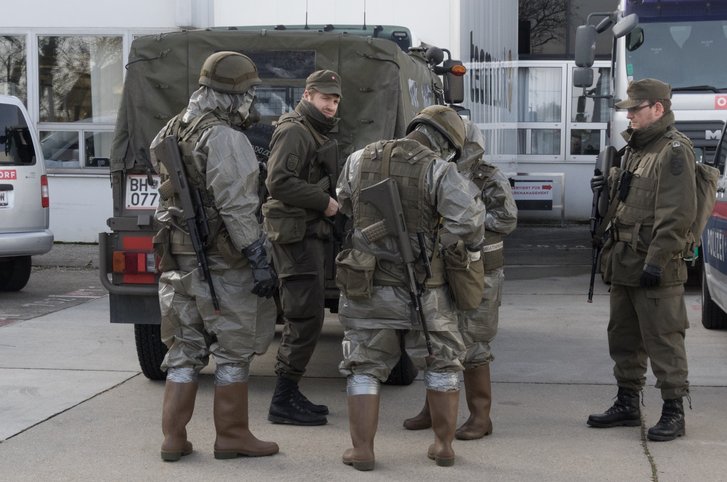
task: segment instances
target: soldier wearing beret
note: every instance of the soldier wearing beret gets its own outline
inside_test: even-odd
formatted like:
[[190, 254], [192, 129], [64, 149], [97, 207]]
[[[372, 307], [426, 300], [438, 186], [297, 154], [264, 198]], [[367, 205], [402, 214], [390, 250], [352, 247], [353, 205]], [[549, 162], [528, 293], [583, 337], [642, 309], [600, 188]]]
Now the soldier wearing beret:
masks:
[[[607, 179], [611, 204], [616, 203], [601, 261], [604, 280], [610, 284], [610, 318], [608, 328], [608, 342], [618, 388], [616, 402], [603, 413], [590, 415], [587, 422], [591, 427], [641, 426], [639, 400], [649, 360], [663, 399], [662, 414], [657, 424], [648, 429], [648, 440], [668, 441], [685, 434], [683, 398], [689, 396], [687, 360], [684, 338], [688, 322], [683, 292], [687, 274], [684, 252], [690, 241], [690, 227], [696, 215], [695, 157], [691, 141], [674, 127], [674, 115], [671, 109], [671, 87], [656, 79], [642, 79], [631, 83], [627, 89], [628, 99], [616, 103], [616, 108], [625, 109], [631, 126], [621, 134], [628, 143], [621, 168], [612, 168]], [[602, 175], [592, 178], [592, 187], [599, 188], [606, 183]]]
[[277, 383], [270, 407], [268, 418], [271, 422], [298, 425], [322, 425], [327, 423], [328, 407], [310, 402], [300, 391], [298, 384], [314, 351], [324, 321], [324, 249], [330, 235], [330, 224], [326, 218], [337, 214], [338, 204], [332, 194], [336, 186], [331, 186], [321, 155], [333, 141], [326, 136], [339, 123], [336, 114], [341, 97], [341, 82], [338, 74], [330, 70], [320, 70], [312, 73], [307, 79], [303, 97], [293, 111], [281, 116], [271, 139], [266, 184], [270, 197], [263, 206], [264, 228], [272, 242], [274, 263], [280, 278], [280, 300], [285, 322], [276, 362]]

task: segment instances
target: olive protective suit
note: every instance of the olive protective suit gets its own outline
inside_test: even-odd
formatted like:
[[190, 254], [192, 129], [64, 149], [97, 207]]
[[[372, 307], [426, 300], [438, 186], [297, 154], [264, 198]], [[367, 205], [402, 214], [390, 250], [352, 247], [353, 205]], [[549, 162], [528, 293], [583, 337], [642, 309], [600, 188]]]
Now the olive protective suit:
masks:
[[[390, 235], [371, 243], [358, 244], [354, 240], [352, 249], [343, 251], [337, 259], [337, 278], [346, 267], [348, 273], [340, 281], [339, 319], [344, 327], [343, 356], [339, 369], [347, 378], [349, 423], [353, 447], [343, 453], [343, 463], [360, 470], [374, 469], [373, 443], [378, 423], [380, 381], [385, 381], [400, 357], [400, 345], [397, 330], [408, 330], [405, 339], [406, 351], [419, 366], [426, 356], [425, 381], [435, 437], [427, 455], [441, 466], [453, 465], [455, 456], [451, 444], [456, 426], [461, 362], [465, 349], [457, 324], [457, 313], [445, 280], [436, 236], [440, 220], [445, 229], [459, 237], [478, 254], [482, 244], [485, 208], [479, 199], [477, 187], [460, 175], [455, 164], [443, 160], [460, 156], [464, 140], [464, 125], [460, 117], [449, 107], [431, 106], [419, 113], [409, 125], [407, 138], [393, 141], [379, 141], [349, 155], [336, 188], [342, 212], [353, 218], [354, 238], [383, 216], [360, 199], [361, 190], [383, 179], [393, 179], [397, 186], [415, 258], [422, 255], [432, 260], [432, 275], [421, 294], [421, 302], [430, 335], [433, 355], [428, 357], [423, 333], [414, 313], [403, 264], [387, 262], [385, 257], [376, 257], [376, 251], [399, 252], [395, 239]], [[425, 252], [421, 253], [416, 233], [423, 234]], [[356, 271], [366, 273], [363, 277], [355, 276]]]
[[[639, 425], [638, 393], [644, 385], [648, 358], [665, 402], [660, 422], [649, 430], [648, 437], [653, 440], [669, 440], [684, 434], [682, 398], [689, 394], [687, 360], [684, 341], [688, 320], [683, 294], [687, 273], [683, 256], [691, 240], [690, 227], [696, 216], [695, 156], [690, 140], [674, 128], [674, 114], [668, 110], [670, 90], [667, 84], [651, 79], [633, 82], [629, 88], [629, 104], [619, 107], [637, 109], [643, 102], [664, 99], [665, 113], [651, 124], [636, 130], [629, 129], [622, 134], [628, 145], [623, 168], [613, 168], [609, 177], [611, 203], [618, 203], [611, 223], [610, 238], [604, 246], [601, 263], [604, 281], [611, 284], [608, 338], [610, 355], [614, 361], [614, 373], [619, 389], [619, 396], [615, 406], [603, 415], [591, 415], [588, 422], [591, 426]], [[645, 95], [637, 95], [640, 90], [646, 90]]]
[[[466, 350], [463, 362], [464, 368], [463, 376], [467, 403], [470, 413], [467, 421], [456, 430], [456, 439], [466, 440], [479, 439], [493, 432], [490, 411], [492, 401], [490, 371], [489, 363], [494, 359], [490, 345], [497, 332], [504, 277], [504, 237], [515, 229], [517, 222], [517, 208], [508, 179], [500, 169], [484, 159], [484, 136], [475, 123], [465, 119], [466, 139], [462, 156], [457, 162], [458, 170], [481, 190], [481, 197], [486, 207], [485, 226], [485, 244], [482, 248], [482, 256], [484, 263], [484, 289], [480, 305], [473, 310], [458, 310], [459, 327]], [[406, 419], [403, 424], [407, 430], [421, 430], [431, 427], [431, 416], [427, 401], [416, 416]], [[445, 239], [451, 235], [447, 233], [443, 235]]]
[[[188, 189], [197, 191], [207, 216], [210, 235], [204, 245], [211, 280], [204, 279], [189, 235], [179, 217], [180, 208], [179, 193], [166, 191], [171, 182], [164, 166], [160, 166], [162, 200], [154, 216], [162, 227], [155, 238], [155, 248], [162, 258], [159, 288], [162, 339], [169, 349], [161, 366], [167, 373], [162, 414], [162, 430], [165, 437], [161, 450], [162, 460], [175, 461], [192, 452], [192, 444], [187, 440], [186, 425], [191, 418], [196, 397], [198, 372], [207, 365], [210, 353], [215, 359], [214, 421], [217, 435], [214, 446], [214, 458], [223, 459], [243, 456], [265, 456], [279, 452], [277, 444], [258, 440], [248, 429], [248, 383], [250, 362], [254, 356], [265, 352], [274, 335], [275, 303], [269, 298], [276, 281], [275, 274], [268, 262], [264, 238], [256, 216], [259, 204], [258, 191], [258, 162], [251, 145], [241, 128], [248, 116], [254, 96], [254, 86], [260, 83], [255, 66], [247, 56], [232, 52], [218, 52], [208, 57], [201, 70], [198, 90], [193, 93], [184, 112], [170, 120], [151, 143], [152, 149], [169, 135], [177, 136]], [[213, 305], [208, 280], [213, 284], [219, 303], [219, 313]], [[256, 296], [254, 291], [268, 298]]]

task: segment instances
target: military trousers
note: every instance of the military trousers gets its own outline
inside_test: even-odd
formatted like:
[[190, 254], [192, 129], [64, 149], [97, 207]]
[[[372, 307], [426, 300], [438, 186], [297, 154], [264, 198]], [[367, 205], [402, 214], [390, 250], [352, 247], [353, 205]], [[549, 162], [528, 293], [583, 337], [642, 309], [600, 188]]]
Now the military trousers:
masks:
[[178, 255], [176, 259], [181, 269], [163, 272], [159, 281], [159, 298], [161, 313], [161, 337], [168, 349], [162, 365], [163, 370], [170, 368], [193, 368], [200, 370], [208, 364], [210, 354], [214, 357], [217, 364], [230, 364], [247, 368], [254, 356], [265, 353], [274, 336], [275, 326], [275, 304], [272, 299], [261, 298], [251, 293], [253, 279], [251, 270], [246, 267], [230, 267], [221, 257], [209, 256], [211, 275], [220, 306], [220, 314], [215, 313], [208, 282], [202, 279], [195, 256]]
[[[356, 328], [345, 330], [342, 343], [343, 359], [339, 366], [339, 371], [343, 376], [358, 375], [368, 375], [376, 378], [382, 382], [386, 380], [392, 370], [401, 358], [401, 346], [396, 328], [374, 328], [370, 329]], [[460, 334], [456, 331], [431, 331], [430, 336], [434, 355], [429, 367], [425, 366], [424, 359], [428, 355], [423, 330], [408, 330], [405, 335], [405, 349], [416, 365], [434, 372], [457, 373], [463, 370], [461, 359], [464, 349]]]
[[273, 243], [273, 259], [280, 281], [280, 300], [284, 318], [284, 326], [276, 360], [275, 374], [296, 381], [302, 377], [316, 346], [322, 327], [324, 316], [325, 276], [325, 242], [317, 238], [308, 236], [299, 242], [282, 244]]
[[485, 286], [481, 303], [478, 307], [472, 310], [458, 312], [459, 327], [466, 349], [464, 361], [465, 368], [474, 368], [488, 364], [494, 359], [490, 344], [496, 336], [499, 320], [499, 309], [502, 297], [502, 289], [504, 281], [504, 268], [498, 268], [485, 272]]
[[648, 358], [664, 400], [683, 397], [688, 394], [688, 370], [685, 346], [685, 332], [689, 324], [683, 295], [684, 291], [683, 285], [668, 287], [646, 288], [617, 285], [612, 285], [610, 296], [610, 318], [608, 328], [608, 339], [610, 355], [614, 362], [614, 374], [619, 387], [639, 391], [644, 385]]

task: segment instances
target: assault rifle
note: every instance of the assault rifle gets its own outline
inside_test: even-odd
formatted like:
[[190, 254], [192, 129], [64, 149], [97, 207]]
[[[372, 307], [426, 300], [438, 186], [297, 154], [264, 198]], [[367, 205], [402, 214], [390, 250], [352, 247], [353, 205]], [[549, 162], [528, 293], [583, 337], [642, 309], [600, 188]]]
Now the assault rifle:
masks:
[[[389, 177], [360, 191], [360, 202], [371, 203], [385, 218], [361, 230], [363, 239], [368, 245], [386, 236], [395, 236], [399, 253], [393, 253], [383, 250], [374, 250], [373, 253], [378, 257], [396, 263], [403, 263], [406, 269], [408, 288], [416, 320], [421, 325], [425, 340], [428, 356], [426, 360], [429, 366], [433, 358], [433, 350], [429, 331], [421, 299], [424, 284], [417, 281], [414, 266], [417, 260], [414, 255], [396, 182]], [[421, 258], [428, 276], [432, 275], [425, 249], [423, 233], [417, 233], [419, 243]]]
[[609, 146], [599, 154], [594, 171], [594, 176], [598, 176], [603, 175], [606, 179], [603, 187], [594, 191], [593, 195], [591, 216], [590, 219], [590, 231], [592, 239], [592, 248], [591, 271], [587, 303], [592, 303], [595, 279], [596, 273], [598, 269], [598, 261], [602, 247], [604, 242], [603, 235], [607, 226], [601, 226], [604, 222], [608, 223], [611, 219], [605, 219], [609, 210], [609, 196], [610, 192], [607, 181], [611, 167], [618, 167], [624, 150], [618, 151], [613, 146]]
[[201, 279], [206, 280], [209, 287], [215, 313], [219, 315], [220, 309], [218, 300], [210, 273], [207, 256], [203, 247], [209, 236], [209, 230], [208, 221], [199, 190], [194, 188], [190, 188], [180, 153], [176, 136], [166, 136], [154, 149], [155, 155], [166, 169], [174, 192], [180, 200], [181, 208], [172, 207], [168, 210], [173, 216], [181, 218], [186, 226], [186, 233], [190, 236], [197, 259], [198, 265], [201, 271]]

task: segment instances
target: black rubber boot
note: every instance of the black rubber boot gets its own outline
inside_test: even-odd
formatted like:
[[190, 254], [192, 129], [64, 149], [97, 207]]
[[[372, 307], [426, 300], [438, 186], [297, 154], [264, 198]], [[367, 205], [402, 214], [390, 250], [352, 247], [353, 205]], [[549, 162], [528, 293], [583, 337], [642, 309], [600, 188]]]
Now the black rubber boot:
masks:
[[[275, 389], [269, 410], [268, 420], [274, 423], [308, 426], [312, 426], [323, 425], [327, 423], [327, 418], [323, 414], [313, 412], [307, 408], [303, 400], [305, 397], [299, 392], [297, 384], [295, 381], [282, 377], [278, 377]], [[312, 405], [308, 400], [308, 404]]]
[[649, 429], [647, 433], [647, 439], [654, 441], [671, 441], [678, 437], [685, 435], [685, 422], [683, 404], [683, 400], [679, 398], [664, 401], [661, 416], [657, 424]]
[[619, 387], [618, 391], [617, 398], [613, 405], [603, 413], [599, 414], [593, 414], [588, 417], [587, 424], [592, 427], [599, 428], [608, 428], [620, 426], [639, 426], [641, 422], [639, 402], [639, 392]]

